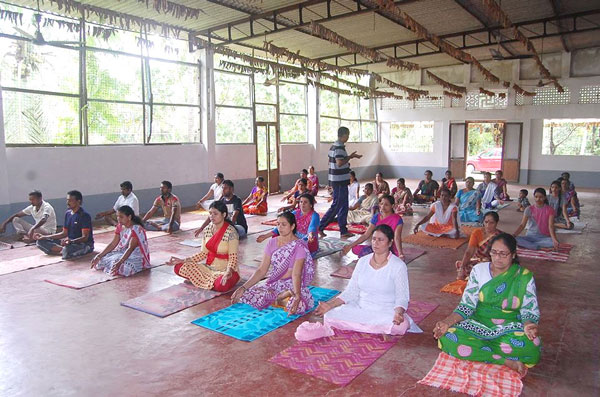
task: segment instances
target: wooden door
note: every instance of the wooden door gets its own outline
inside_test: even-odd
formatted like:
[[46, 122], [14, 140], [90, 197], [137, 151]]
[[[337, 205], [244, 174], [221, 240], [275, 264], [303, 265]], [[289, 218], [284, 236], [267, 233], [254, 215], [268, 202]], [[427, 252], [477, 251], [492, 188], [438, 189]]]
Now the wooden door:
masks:
[[466, 175], [466, 160], [467, 140], [466, 123], [450, 123], [449, 144], [449, 165], [448, 167], [456, 179], [463, 179]]
[[505, 123], [503, 138], [502, 161], [502, 169], [504, 178], [508, 181], [513, 182], [518, 182], [520, 174], [520, 159], [523, 123]]
[[276, 123], [264, 122], [257, 122], [255, 125], [256, 156], [257, 160], [256, 175], [264, 178], [268, 188], [269, 193], [276, 193], [280, 191], [279, 180], [279, 136]]

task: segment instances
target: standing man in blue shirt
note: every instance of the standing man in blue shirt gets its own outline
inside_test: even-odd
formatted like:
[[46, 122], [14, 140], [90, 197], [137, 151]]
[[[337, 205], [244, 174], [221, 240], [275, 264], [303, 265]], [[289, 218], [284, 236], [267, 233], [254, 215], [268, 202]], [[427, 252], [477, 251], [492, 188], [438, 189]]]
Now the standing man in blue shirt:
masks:
[[348, 198], [348, 187], [350, 179], [350, 165], [349, 161], [354, 158], [359, 159], [363, 156], [353, 152], [348, 156], [345, 147], [345, 143], [349, 140], [350, 130], [346, 127], [340, 127], [338, 130], [338, 139], [330, 148], [328, 154], [329, 161], [328, 180], [333, 192], [333, 200], [330, 207], [321, 220], [319, 228], [319, 232], [322, 237], [325, 236], [324, 229], [330, 223], [337, 217], [341, 237], [350, 237], [354, 235], [347, 230]]
[[43, 235], [39, 233], [34, 234], [34, 239], [37, 240], [37, 247], [47, 254], [52, 255], [62, 254], [62, 259], [68, 259], [84, 255], [93, 251], [94, 245], [91, 216], [81, 206], [83, 198], [81, 193], [75, 189], [67, 193], [67, 205], [68, 209], [65, 214], [65, 218], [62, 232], [49, 235]]

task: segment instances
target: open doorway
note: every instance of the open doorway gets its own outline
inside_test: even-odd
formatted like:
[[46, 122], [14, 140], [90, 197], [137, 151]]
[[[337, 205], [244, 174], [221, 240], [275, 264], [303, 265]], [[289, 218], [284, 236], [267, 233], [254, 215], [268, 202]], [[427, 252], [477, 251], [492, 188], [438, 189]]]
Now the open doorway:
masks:
[[471, 176], [477, 180], [483, 180], [483, 172], [491, 172], [493, 175], [496, 170], [502, 169], [503, 145], [505, 123], [497, 121], [485, 121], [471, 122], [466, 122], [467, 138], [466, 177]]

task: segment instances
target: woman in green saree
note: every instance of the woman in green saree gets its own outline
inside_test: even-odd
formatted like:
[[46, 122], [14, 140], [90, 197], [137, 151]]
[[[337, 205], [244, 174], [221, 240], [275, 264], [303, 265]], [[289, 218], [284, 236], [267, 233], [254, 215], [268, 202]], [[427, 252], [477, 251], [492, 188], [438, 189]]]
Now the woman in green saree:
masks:
[[445, 319], [437, 323], [434, 329], [434, 336], [438, 341], [438, 346], [446, 353], [459, 359], [504, 365], [516, 371], [522, 376], [526, 373], [526, 368], [531, 367], [538, 363], [540, 356], [541, 341], [538, 334], [539, 311], [533, 274], [519, 265], [516, 253], [517, 245], [514, 237], [506, 233], [502, 233], [492, 239], [489, 253], [492, 261], [478, 264], [472, 270], [460, 303], [454, 311]]

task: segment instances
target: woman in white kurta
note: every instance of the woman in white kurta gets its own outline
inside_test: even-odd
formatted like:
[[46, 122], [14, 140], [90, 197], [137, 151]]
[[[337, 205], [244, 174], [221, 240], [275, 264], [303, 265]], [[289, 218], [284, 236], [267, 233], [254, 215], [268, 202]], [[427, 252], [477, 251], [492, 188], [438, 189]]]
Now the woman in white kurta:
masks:
[[369, 333], [401, 335], [407, 332], [423, 332], [406, 313], [409, 301], [409, 285], [406, 265], [403, 261], [391, 253], [390, 249], [394, 240], [394, 233], [388, 225], [381, 225], [376, 227], [373, 233], [372, 242], [373, 253], [360, 258], [357, 264], [347, 288], [339, 296], [328, 302], [321, 302], [316, 311], [316, 315], [324, 315], [324, 323], [325, 327]]

